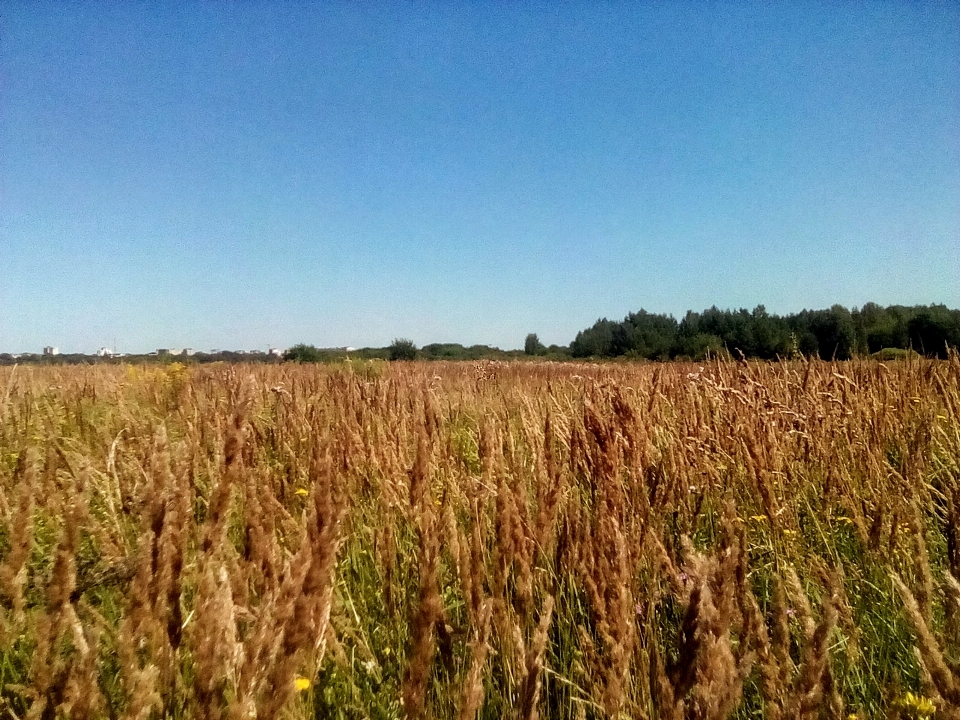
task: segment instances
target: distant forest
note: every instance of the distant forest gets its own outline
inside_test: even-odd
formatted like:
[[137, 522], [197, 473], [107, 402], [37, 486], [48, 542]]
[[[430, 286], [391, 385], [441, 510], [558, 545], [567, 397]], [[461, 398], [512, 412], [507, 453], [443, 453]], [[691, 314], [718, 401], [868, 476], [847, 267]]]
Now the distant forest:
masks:
[[950, 349], [960, 350], [960, 310], [951, 310], [943, 305], [882, 307], [869, 302], [861, 308], [850, 310], [837, 304], [826, 310], [807, 310], [783, 316], [768, 313], [761, 304], [752, 311], [711, 308], [699, 313], [690, 311], [679, 322], [671, 315], [650, 313], [645, 310], [628, 314], [621, 322], [600, 318], [593, 326], [578, 333], [569, 346], [543, 345], [535, 333], [528, 334], [522, 350], [504, 350], [486, 345], [463, 346], [457, 343], [435, 343], [417, 347], [411, 340], [401, 338], [384, 348], [320, 348], [302, 343], [287, 349], [282, 358], [261, 352], [219, 351], [188, 356], [152, 354], [102, 358], [84, 354], [46, 355], [0, 353], [0, 366], [18, 363], [65, 364], [171, 362], [189, 363], [234, 362], [274, 363], [284, 361], [307, 362], [341, 362], [345, 360], [508, 360], [526, 357], [561, 361], [573, 358], [615, 358], [663, 361], [677, 359], [699, 360], [714, 357], [774, 359], [778, 358], [817, 357], [827, 360], [871, 355], [890, 360], [916, 352], [931, 357], [947, 358]]
[[593, 326], [578, 333], [570, 347], [572, 357], [627, 358], [662, 360], [681, 358], [697, 359], [721, 355], [765, 359], [786, 358], [798, 356], [843, 359], [877, 353], [892, 357], [909, 350], [928, 356], [947, 357], [948, 348], [960, 349], [960, 310], [952, 310], [942, 305], [882, 307], [874, 303], [868, 303], [861, 308], [850, 310], [838, 304], [826, 310], [807, 310], [783, 316], [768, 313], [762, 304], [753, 310], [720, 310], [715, 306], [700, 313], [689, 311], [679, 323], [672, 315], [650, 313], [644, 310], [629, 314], [620, 322], [600, 318]]

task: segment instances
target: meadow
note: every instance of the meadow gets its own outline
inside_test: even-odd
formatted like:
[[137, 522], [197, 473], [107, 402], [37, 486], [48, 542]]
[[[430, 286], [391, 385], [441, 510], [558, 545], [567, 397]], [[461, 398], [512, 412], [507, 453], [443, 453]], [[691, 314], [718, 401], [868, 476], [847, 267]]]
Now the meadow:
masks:
[[168, 365], [0, 368], [0, 716], [7, 718], [644, 718], [960, 719], [960, 359], [955, 353], [946, 360], [631, 364], [346, 362], [334, 365]]

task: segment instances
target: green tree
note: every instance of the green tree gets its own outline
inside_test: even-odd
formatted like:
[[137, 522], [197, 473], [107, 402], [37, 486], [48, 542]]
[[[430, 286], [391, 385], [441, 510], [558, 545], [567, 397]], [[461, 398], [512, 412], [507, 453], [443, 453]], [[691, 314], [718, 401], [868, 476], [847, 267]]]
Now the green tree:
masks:
[[661, 360], [669, 358], [671, 348], [675, 345], [678, 329], [678, 323], [672, 316], [661, 314], [652, 314], [642, 309], [637, 313], [630, 313], [614, 328], [611, 349], [611, 354], [615, 356], [628, 355], [641, 358]]
[[911, 345], [914, 350], [929, 356], [936, 356], [944, 359], [948, 357], [948, 347], [957, 347], [960, 343], [960, 312], [948, 310], [944, 305], [932, 305], [926, 308], [917, 308], [913, 317], [908, 321], [907, 326]]
[[608, 357], [613, 356], [614, 328], [619, 324], [602, 317], [592, 327], [579, 332], [570, 346], [572, 356], [577, 358], [594, 356], [599, 357]]
[[856, 330], [853, 318], [849, 310], [840, 305], [834, 305], [828, 310], [804, 310], [800, 313], [791, 317], [793, 329], [797, 335], [800, 352], [804, 354], [816, 354], [823, 360], [843, 360], [851, 358], [856, 346]]
[[536, 333], [531, 333], [526, 336], [524, 347], [525, 354], [530, 356], [543, 355], [546, 348], [540, 341]]
[[321, 352], [314, 346], [301, 343], [293, 346], [285, 351], [283, 355], [283, 360], [288, 361], [301, 362], [299, 363], [310, 362], [312, 363], [321, 361]]
[[684, 357], [695, 360], [703, 360], [708, 358], [725, 357], [729, 355], [724, 347], [722, 339], [714, 335], [702, 333], [678, 338], [674, 350], [676, 356]]
[[398, 338], [388, 347], [390, 361], [411, 361], [416, 359], [418, 352], [417, 346], [412, 341], [402, 338]]

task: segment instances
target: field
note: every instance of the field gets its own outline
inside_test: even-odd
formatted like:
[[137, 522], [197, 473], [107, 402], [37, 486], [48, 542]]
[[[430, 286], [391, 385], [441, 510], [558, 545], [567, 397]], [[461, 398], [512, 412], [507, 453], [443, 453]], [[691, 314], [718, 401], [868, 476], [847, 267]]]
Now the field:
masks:
[[655, 364], [344, 363], [332, 366], [121, 366], [0, 368], [0, 714], [4, 718], [680, 718], [960, 718], [960, 517], [960, 357], [944, 361]]

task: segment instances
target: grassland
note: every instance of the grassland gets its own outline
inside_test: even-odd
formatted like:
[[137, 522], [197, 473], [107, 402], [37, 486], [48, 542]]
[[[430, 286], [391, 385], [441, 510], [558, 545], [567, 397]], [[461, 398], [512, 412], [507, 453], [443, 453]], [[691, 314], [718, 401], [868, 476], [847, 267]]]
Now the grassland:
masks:
[[5, 718], [665, 718], [960, 718], [960, 475], [960, 358], [945, 361], [668, 365], [346, 363], [336, 366], [0, 367], [0, 713]]

